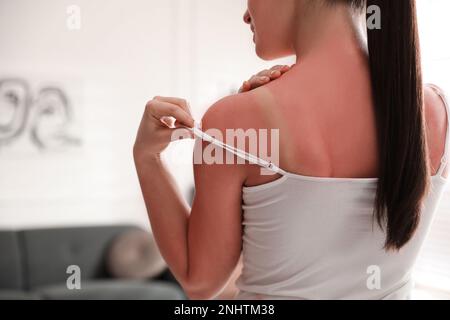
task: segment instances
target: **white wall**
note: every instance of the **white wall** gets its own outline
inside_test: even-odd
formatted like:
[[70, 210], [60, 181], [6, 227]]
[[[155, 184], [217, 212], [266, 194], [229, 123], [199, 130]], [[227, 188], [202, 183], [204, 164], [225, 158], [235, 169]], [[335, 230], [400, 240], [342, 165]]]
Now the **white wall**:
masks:
[[[421, 40], [423, 59], [424, 73], [426, 82], [438, 84], [448, 93], [450, 93], [450, 42], [446, 40], [449, 36], [450, 32], [450, 26], [447, 18], [450, 13], [450, 1], [446, 0], [419, 0], [419, 25], [421, 33]], [[445, 193], [428, 237], [425, 243], [419, 260], [416, 266], [415, 274], [416, 284], [417, 284], [427, 289], [431, 287], [445, 291], [448, 295], [436, 293], [429, 292], [428, 297], [440, 299], [447, 299], [450, 291], [450, 218], [449, 214], [450, 210], [450, 188], [447, 188], [447, 192]]]
[[[246, 0], [107, 0], [0, 0], [0, 78], [19, 77], [29, 81], [34, 95], [43, 85], [56, 84], [64, 87], [72, 102], [75, 118], [72, 131], [82, 139], [82, 146], [59, 151], [40, 152], [31, 142], [27, 131], [13, 145], [0, 146], [0, 228], [17, 228], [60, 225], [103, 224], [129, 222], [148, 227], [146, 213], [132, 159], [132, 146], [145, 103], [155, 95], [179, 96], [191, 101], [195, 116], [199, 118], [211, 103], [234, 90], [254, 72], [278, 62], [264, 63], [255, 56], [249, 28], [242, 21]], [[185, 161], [181, 164], [172, 163], [171, 167], [187, 197], [192, 181], [191, 157], [188, 153], [190, 143], [177, 143], [169, 151], [183, 152]], [[81, 10], [81, 29], [76, 31], [67, 29], [68, 5], [78, 5]]]

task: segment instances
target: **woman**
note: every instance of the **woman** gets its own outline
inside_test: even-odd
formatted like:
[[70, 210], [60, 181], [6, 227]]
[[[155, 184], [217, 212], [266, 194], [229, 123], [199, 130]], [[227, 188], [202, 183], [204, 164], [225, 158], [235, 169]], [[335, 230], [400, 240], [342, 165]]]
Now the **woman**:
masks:
[[[448, 122], [450, 112], [440, 91], [435, 87], [422, 85], [415, 1], [368, 0], [367, 4], [361, 0], [249, 0], [244, 19], [251, 27], [258, 56], [268, 60], [295, 54], [298, 62], [281, 77], [256, 89], [224, 98], [212, 106], [202, 118], [203, 132], [213, 128], [221, 132], [231, 129], [279, 129], [279, 161], [275, 175], [262, 174], [260, 166], [248, 162], [244, 165], [212, 164], [194, 164], [196, 194], [191, 208], [186, 204], [159, 156], [169, 143], [175, 129], [164, 124], [168, 116], [175, 117], [179, 126], [194, 127], [187, 103], [183, 99], [157, 97], [148, 103], [134, 146], [134, 158], [155, 238], [168, 265], [191, 299], [209, 299], [215, 297], [227, 283], [243, 251], [243, 271], [236, 284], [239, 289], [238, 299], [407, 299], [412, 289], [411, 271], [447, 181], [447, 161], [450, 150]], [[380, 14], [381, 29], [373, 28], [361, 32], [360, 23], [367, 9]], [[196, 149], [208, 147], [209, 141], [196, 143]]]

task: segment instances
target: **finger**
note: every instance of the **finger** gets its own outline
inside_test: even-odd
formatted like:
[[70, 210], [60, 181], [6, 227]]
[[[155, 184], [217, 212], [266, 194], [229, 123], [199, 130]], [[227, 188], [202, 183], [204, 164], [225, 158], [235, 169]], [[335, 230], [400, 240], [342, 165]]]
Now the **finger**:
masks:
[[266, 84], [271, 81], [269, 77], [263, 77], [253, 76], [249, 81], [250, 88], [247, 90], [251, 90], [257, 88]]
[[240, 87], [238, 92], [241, 93], [249, 91], [251, 88], [251, 83], [250, 85], [249, 81], [244, 81], [244, 82], [241, 87]]
[[278, 69], [278, 71], [282, 69], [283, 67], [283, 65], [277, 65], [273, 66], [270, 70], [271, 72], [273, 71], [277, 71]]
[[279, 78], [282, 74], [280, 70], [273, 70], [269, 73], [271, 74], [269, 75], [271, 79], [275, 79]]
[[277, 78], [279, 77], [286, 72], [290, 70], [290, 66], [286, 65], [279, 65], [272, 67], [270, 75], [273, 78]]
[[273, 78], [275, 74], [275, 76], [280, 76], [281, 74], [280, 70], [282, 69], [282, 66], [275, 66], [270, 69], [259, 72], [256, 76], [264, 77], [263, 76], [271, 78]]
[[256, 76], [260, 76], [260, 77], [264, 76], [268, 76], [269, 75], [271, 70], [267, 69], [266, 69], [264, 70], [263, 70], [256, 74]]
[[172, 117], [168, 116], [165, 116], [161, 118], [160, 121], [168, 127], [171, 128], [175, 126], [176, 119]]
[[[160, 101], [171, 103], [177, 105], [183, 109], [185, 111], [193, 118], [191, 109], [190, 105], [188, 101], [184, 99], [175, 97], [169, 97], [157, 96], [153, 99]], [[169, 128], [171, 128], [179, 124], [177, 120], [177, 119], [172, 118], [167, 122], [164, 121], [165, 124], [169, 126]], [[184, 124], [180, 124], [181, 126]]]
[[188, 101], [184, 99], [181, 98], [171, 97], [156, 96], [155, 98], [154, 96], [154, 100], [165, 102], [177, 105], [187, 112], [188, 114], [192, 116], [191, 109]]
[[287, 65], [278, 65], [274, 66], [270, 69], [263, 70], [254, 76], [265, 77], [263, 76], [271, 78], [276, 77], [274, 78], [281, 76], [282, 73], [284, 73], [290, 69], [291, 68]]
[[266, 69], [261, 71], [255, 75], [250, 78], [249, 81], [252, 85], [259, 86], [263, 84], [268, 82], [273, 76], [271, 76], [272, 69]]
[[275, 79], [281, 76], [281, 69], [284, 67], [281, 65], [275, 65], [277, 66], [273, 66], [269, 71], [269, 72], [268, 76], [272, 79]]
[[259, 76], [255, 75], [250, 78], [249, 82], [252, 88], [256, 86], [260, 86], [270, 81], [270, 78], [267, 76]]
[[291, 68], [292, 67], [288, 65], [284, 65], [280, 70], [282, 74], [290, 70]]
[[[288, 71], [291, 67], [292, 66], [286, 65], [279, 65], [272, 67], [271, 71], [278, 70], [282, 72], [284, 72]], [[292, 65], [293, 68], [294, 65], [296, 64]]]
[[151, 100], [147, 105], [147, 109], [151, 116], [158, 120], [160, 120], [164, 117], [170, 116], [176, 119], [176, 121], [189, 127], [194, 127], [194, 121], [191, 115], [178, 105], [172, 103], [166, 102], [159, 100]]

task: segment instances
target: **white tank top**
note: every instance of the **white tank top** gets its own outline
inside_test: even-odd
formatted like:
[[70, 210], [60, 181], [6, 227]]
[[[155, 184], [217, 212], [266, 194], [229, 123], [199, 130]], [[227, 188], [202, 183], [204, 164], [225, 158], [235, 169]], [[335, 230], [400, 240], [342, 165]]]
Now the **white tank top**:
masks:
[[270, 163], [241, 151], [212, 138], [195, 127], [194, 132], [197, 136], [252, 162], [272, 170], [282, 175], [279, 179], [262, 185], [243, 188], [243, 271], [235, 283], [239, 291], [235, 299], [408, 299], [413, 286], [412, 270], [448, 181], [443, 174], [448, 161], [450, 149], [450, 110], [442, 91], [432, 86], [445, 103], [448, 121], [444, 155], [437, 174], [431, 177], [431, 190], [424, 203], [419, 226], [412, 239], [397, 253], [387, 252], [383, 249], [386, 235], [372, 219], [378, 178], [328, 178], [304, 176], [287, 172]]

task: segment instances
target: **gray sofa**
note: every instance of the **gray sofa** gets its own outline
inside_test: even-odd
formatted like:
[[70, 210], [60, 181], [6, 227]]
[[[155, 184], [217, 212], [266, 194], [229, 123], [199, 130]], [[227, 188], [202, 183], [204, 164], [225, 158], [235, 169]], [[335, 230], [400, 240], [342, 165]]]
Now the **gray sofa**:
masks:
[[[102, 226], [95, 227], [57, 228], [13, 231], [5, 230], [0, 232], [0, 299], [120, 299], [171, 300], [186, 299], [185, 295], [168, 270], [155, 278], [146, 280], [132, 280], [114, 279], [108, 274], [105, 261], [105, 257], [108, 247], [113, 239], [124, 232], [137, 227], [129, 226]], [[66, 273], [68, 265], [76, 265], [80, 267], [81, 273], [81, 289], [68, 289], [66, 282], [70, 274]]]

